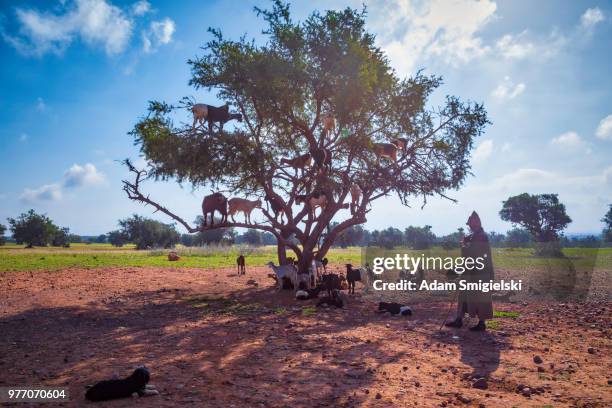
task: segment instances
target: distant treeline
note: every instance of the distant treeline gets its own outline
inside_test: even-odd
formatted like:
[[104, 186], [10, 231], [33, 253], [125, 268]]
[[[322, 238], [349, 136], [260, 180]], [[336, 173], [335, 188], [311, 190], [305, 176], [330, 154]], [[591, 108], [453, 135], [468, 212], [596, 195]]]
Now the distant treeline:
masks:
[[[224, 228], [204, 231], [194, 234], [180, 234], [173, 224], [168, 224], [136, 215], [118, 221], [119, 229], [97, 236], [81, 236], [70, 233], [68, 228], [60, 228], [44, 215], [40, 215], [31, 210], [16, 219], [9, 219], [10, 230], [14, 235], [10, 238], [4, 238], [5, 227], [0, 224], [0, 246], [7, 240], [30, 246], [68, 246], [72, 243], [109, 243], [115, 246], [122, 246], [128, 243], [135, 244], [138, 249], [157, 248], [170, 248], [180, 243], [185, 246], [202, 246], [210, 244], [218, 244], [276, 245], [276, 238], [270, 233], [251, 229], [239, 234], [234, 228]], [[386, 248], [404, 246], [416, 249], [426, 249], [433, 246], [439, 246], [450, 249], [458, 247], [466, 232], [462, 227], [455, 232], [447, 235], [438, 236], [432, 232], [432, 227], [428, 225], [422, 227], [410, 226], [402, 230], [391, 227], [386, 229], [369, 231], [358, 225], [349, 228], [337, 237], [335, 247], [362, 246], [376, 246]], [[504, 233], [490, 232], [488, 236], [493, 247], [531, 247], [535, 245], [533, 237], [526, 229], [515, 228]], [[598, 247], [610, 245], [611, 234], [609, 228], [599, 235], [577, 236], [568, 237], [561, 235], [559, 240], [561, 247]], [[196, 224], [202, 220], [196, 219]]]

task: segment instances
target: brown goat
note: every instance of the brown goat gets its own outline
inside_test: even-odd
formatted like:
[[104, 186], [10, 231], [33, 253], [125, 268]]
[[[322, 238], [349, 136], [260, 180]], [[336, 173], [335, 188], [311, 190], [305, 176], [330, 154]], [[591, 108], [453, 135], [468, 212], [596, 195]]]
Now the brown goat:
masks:
[[398, 142], [397, 144], [389, 143], [374, 143], [374, 151], [378, 158], [383, 157], [389, 157], [393, 162], [397, 161], [397, 151], [402, 149], [405, 144], [404, 142]]
[[235, 222], [234, 215], [235, 213], [240, 212], [244, 213], [246, 223], [251, 223], [250, 217], [251, 213], [254, 208], [260, 208], [262, 203], [260, 199], [252, 201], [250, 200], [234, 197], [236, 198], [231, 198], [228, 202], [228, 212], [233, 222]]
[[225, 223], [227, 220], [227, 199], [221, 192], [217, 192], [210, 195], [204, 197], [202, 204], [203, 220], [203, 226], [207, 226], [207, 217], [210, 212], [211, 216], [211, 226], [215, 225], [214, 224], [214, 215], [215, 211], [219, 211], [222, 217], [221, 219], [221, 223]]
[[334, 117], [330, 114], [328, 114], [323, 117], [322, 123], [323, 127], [323, 135], [326, 136], [328, 135], [335, 130], [336, 124]]
[[283, 165], [287, 165], [293, 168], [297, 171], [299, 169], [305, 169], [305, 167], [310, 166], [312, 162], [312, 157], [310, 153], [306, 153], [306, 154], [298, 156], [294, 158], [290, 159], [286, 158], [282, 158], [280, 162], [282, 166]]
[[350, 188], [351, 200], [350, 208], [351, 210], [351, 214], [354, 214], [354, 210], [358, 204], [360, 198], [362, 194], [362, 190], [358, 184], [354, 183], [355, 184], [352, 184]]

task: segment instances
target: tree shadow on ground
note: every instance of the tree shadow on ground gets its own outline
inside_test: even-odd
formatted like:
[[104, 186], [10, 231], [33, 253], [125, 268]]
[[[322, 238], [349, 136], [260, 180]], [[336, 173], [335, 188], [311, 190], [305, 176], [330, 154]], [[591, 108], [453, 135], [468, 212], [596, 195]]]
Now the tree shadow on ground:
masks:
[[131, 406], [135, 403], [151, 406], [167, 406], [184, 403], [211, 406], [313, 406], [354, 406], [372, 397], [362, 391], [374, 385], [377, 370], [381, 365], [401, 359], [402, 355], [380, 339], [364, 340], [353, 335], [354, 330], [383, 323], [362, 318], [363, 313], [370, 313], [369, 305], [357, 304], [350, 310], [329, 309], [309, 316], [302, 308], [313, 304], [296, 304], [291, 293], [277, 293], [275, 289], [251, 287], [225, 295], [232, 305], [247, 305], [227, 311], [203, 305], [214, 293], [196, 294], [187, 290], [173, 289], [135, 292], [92, 303], [85, 307], [41, 307], [0, 319], [0, 357], [5, 369], [0, 372], [0, 385], [45, 384], [69, 387], [72, 396], [70, 406], [82, 406], [85, 385], [116, 375], [125, 376], [136, 366], [146, 364], [152, 371], [152, 383], [157, 385], [161, 395], [154, 398], [108, 402], [108, 406]]

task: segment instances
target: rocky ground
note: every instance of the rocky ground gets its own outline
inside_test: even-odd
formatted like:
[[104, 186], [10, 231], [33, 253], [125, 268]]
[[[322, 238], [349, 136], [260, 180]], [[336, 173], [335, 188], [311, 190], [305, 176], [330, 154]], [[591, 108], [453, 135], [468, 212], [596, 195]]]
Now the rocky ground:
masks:
[[296, 302], [291, 291], [277, 293], [266, 268], [250, 268], [246, 276], [236, 276], [234, 270], [123, 268], [94, 269], [69, 269], [56, 272], [15, 272], [0, 275], [0, 386], [19, 385], [64, 386], [70, 388], [71, 400], [63, 406], [85, 406], [85, 386], [102, 379], [130, 374], [134, 367], [144, 364], [151, 370], [152, 380], [160, 395], [97, 404], [115, 407], [134, 406], [263, 407], [350, 407], [456, 406], [519, 407], [567, 406], [596, 407], [612, 406], [612, 303], [607, 300], [584, 304], [498, 303], [495, 310], [509, 312], [496, 320], [485, 334], [439, 328], [450, 307], [447, 301], [413, 303], [413, 317], [391, 317], [375, 313], [375, 300], [360, 293], [351, 298], [347, 308], [314, 310], [312, 301]]

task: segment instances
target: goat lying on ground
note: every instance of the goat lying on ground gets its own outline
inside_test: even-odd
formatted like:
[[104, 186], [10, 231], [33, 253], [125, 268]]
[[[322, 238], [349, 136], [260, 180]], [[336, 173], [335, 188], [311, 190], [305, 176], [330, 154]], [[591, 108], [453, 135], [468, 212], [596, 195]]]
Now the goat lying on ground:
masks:
[[291, 159], [286, 158], [282, 158], [280, 162], [281, 166], [286, 165], [293, 168], [297, 171], [299, 169], [304, 169], [312, 164], [312, 157], [310, 153], [305, 154]]
[[306, 203], [310, 207], [310, 212], [313, 218], [316, 218], [316, 214], [315, 212], [316, 208], [320, 207], [323, 212], [326, 206], [328, 201], [326, 193], [321, 191], [316, 191], [312, 193], [304, 195], [296, 195], [295, 200], [296, 204]]
[[266, 265], [270, 267], [273, 271], [278, 285], [278, 290], [283, 289], [290, 285], [286, 283], [290, 283], [294, 288], [297, 287], [297, 271], [293, 265], [283, 265], [277, 266], [272, 262], [268, 262]]
[[234, 215], [235, 213], [240, 212], [244, 213], [246, 223], [251, 223], [250, 215], [254, 208], [261, 208], [261, 199], [251, 201], [251, 200], [236, 197], [228, 200], [228, 212], [233, 222], [235, 222]]
[[378, 311], [380, 313], [390, 312], [392, 315], [396, 315], [400, 314], [403, 316], [408, 316], [412, 315], [412, 311], [410, 307], [396, 303], [379, 302]]
[[321, 285], [311, 289], [304, 288], [301, 284], [300, 287], [296, 293], [296, 299], [299, 300], [305, 300], [317, 298], [322, 289]]
[[240, 255], [239, 255], [236, 261], [238, 270], [238, 275], [244, 274], [246, 273], [245, 262], [245, 258], [242, 254]]
[[103, 401], [115, 399], [131, 397], [135, 392], [140, 396], [147, 396], [160, 394], [151, 386], [146, 385], [149, 381], [150, 377], [149, 370], [145, 367], [138, 367], [129, 377], [122, 379], [116, 379], [101, 381], [97, 383], [87, 390], [85, 397], [91, 401]]
[[330, 295], [322, 298], [318, 301], [316, 306], [318, 307], [323, 306], [334, 306], [338, 308], [342, 308], [344, 305], [344, 303], [340, 296], [339, 290], [333, 290]]
[[212, 130], [213, 122], [218, 122], [221, 131], [225, 123], [231, 120], [235, 120], [242, 121], [242, 115], [238, 113], [229, 113], [229, 107], [227, 104], [220, 107], [215, 107], [211, 105], [203, 104], [194, 104], [191, 109], [194, 117], [192, 128], [194, 130], [197, 122], [201, 126], [206, 119], [208, 125], [209, 131], [212, 135]]

